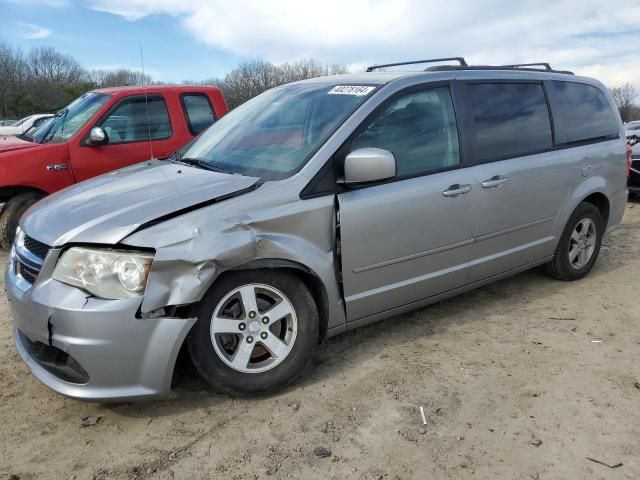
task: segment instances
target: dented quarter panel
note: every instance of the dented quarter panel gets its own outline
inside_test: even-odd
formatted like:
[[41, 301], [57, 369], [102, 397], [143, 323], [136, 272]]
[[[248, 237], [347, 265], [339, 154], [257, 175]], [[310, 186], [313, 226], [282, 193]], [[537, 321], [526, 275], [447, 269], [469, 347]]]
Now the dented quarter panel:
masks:
[[164, 306], [189, 304], [199, 301], [221, 273], [263, 259], [285, 260], [299, 264], [320, 279], [327, 293], [329, 316], [329, 329], [346, 323], [344, 307], [336, 276], [336, 263], [334, 258], [335, 230], [334, 196], [330, 195], [301, 201], [298, 194], [307, 181], [303, 176], [296, 176], [289, 180], [266, 183], [254, 191], [188, 213], [137, 232], [120, 242], [135, 247], [155, 248], [156, 252], [151, 269], [142, 307], [144, 313]]

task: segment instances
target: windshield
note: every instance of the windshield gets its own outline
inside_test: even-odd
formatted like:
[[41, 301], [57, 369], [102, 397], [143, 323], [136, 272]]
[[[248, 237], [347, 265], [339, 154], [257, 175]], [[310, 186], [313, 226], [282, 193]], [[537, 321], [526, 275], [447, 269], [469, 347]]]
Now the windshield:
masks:
[[45, 123], [44, 127], [37, 130], [33, 135], [34, 140], [39, 143], [60, 142], [64, 142], [70, 138], [89, 121], [89, 120], [100, 108], [106, 104], [109, 99], [107, 95], [94, 92], [90, 92], [83, 95], [75, 100], [65, 108], [57, 113], [51, 120]]
[[367, 86], [351, 86], [324, 84], [293, 84], [269, 90], [232, 111], [210, 127], [183, 155], [183, 161], [196, 160], [204, 167], [209, 166], [224, 171], [259, 177], [264, 181], [287, 178], [301, 168], [308, 159], [349, 115], [370, 96], [375, 87]]

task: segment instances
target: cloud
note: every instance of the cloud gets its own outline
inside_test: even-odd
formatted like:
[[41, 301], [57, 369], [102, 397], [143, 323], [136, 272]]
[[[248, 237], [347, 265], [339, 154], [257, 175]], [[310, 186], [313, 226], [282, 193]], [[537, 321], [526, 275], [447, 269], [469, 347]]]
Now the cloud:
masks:
[[49, 37], [54, 33], [51, 29], [38, 25], [31, 23], [22, 23], [22, 22], [18, 24], [22, 30], [22, 38], [30, 40], [35, 40], [44, 39]]
[[260, 57], [279, 62], [305, 57], [314, 57], [324, 61], [356, 65], [420, 58], [463, 55], [473, 63], [514, 63], [534, 61], [548, 61], [559, 68], [568, 68], [580, 73], [596, 73], [604, 82], [618, 82], [624, 78], [640, 84], [639, 70], [633, 58], [640, 40], [640, 5], [637, 0], [619, 0], [614, 8], [601, 0], [557, 0], [553, 3], [536, 0], [486, 0], [481, 3], [457, 0], [353, 0], [325, 0], [321, 2], [304, 2], [297, 0], [238, 0], [233, 2], [213, 0], [89, 0], [91, 8], [136, 21], [148, 16], [162, 14], [175, 16], [193, 36], [204, 44], [250, 58]]

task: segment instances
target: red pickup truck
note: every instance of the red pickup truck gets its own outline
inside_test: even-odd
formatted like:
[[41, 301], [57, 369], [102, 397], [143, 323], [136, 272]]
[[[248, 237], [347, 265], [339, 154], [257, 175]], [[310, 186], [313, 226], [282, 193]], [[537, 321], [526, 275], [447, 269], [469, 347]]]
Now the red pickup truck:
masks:
[[30, 136], [0, 137], [0, 204], [4, 204], [0, 216], [0, 244], [7, 249], [12, 242], [20, 217], [27, 208], [46, 195], [76, 183], [119, 168], [150, 159], [167, 157], [204, 130], [227, 112], [226, 102], [218, 88], [199, 86], [136, 86], [99, 89], [84, 94], [62, 110]]

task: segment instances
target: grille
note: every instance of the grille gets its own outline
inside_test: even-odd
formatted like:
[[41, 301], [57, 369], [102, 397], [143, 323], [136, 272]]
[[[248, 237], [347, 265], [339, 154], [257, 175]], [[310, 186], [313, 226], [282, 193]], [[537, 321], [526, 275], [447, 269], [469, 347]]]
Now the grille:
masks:
[[30, 237], [25, 235], [24, 240], [24, 246], [26, 250], [27, 250], [37, 257], [43, 260], [46, 256], [50, 248], [49, 246]]
[[23, 278], [23, 279], [32, 284], [34, 283], [38, 276], [39, 270], [30, 267], [18, 260], [16, 265], [18, 272]]

